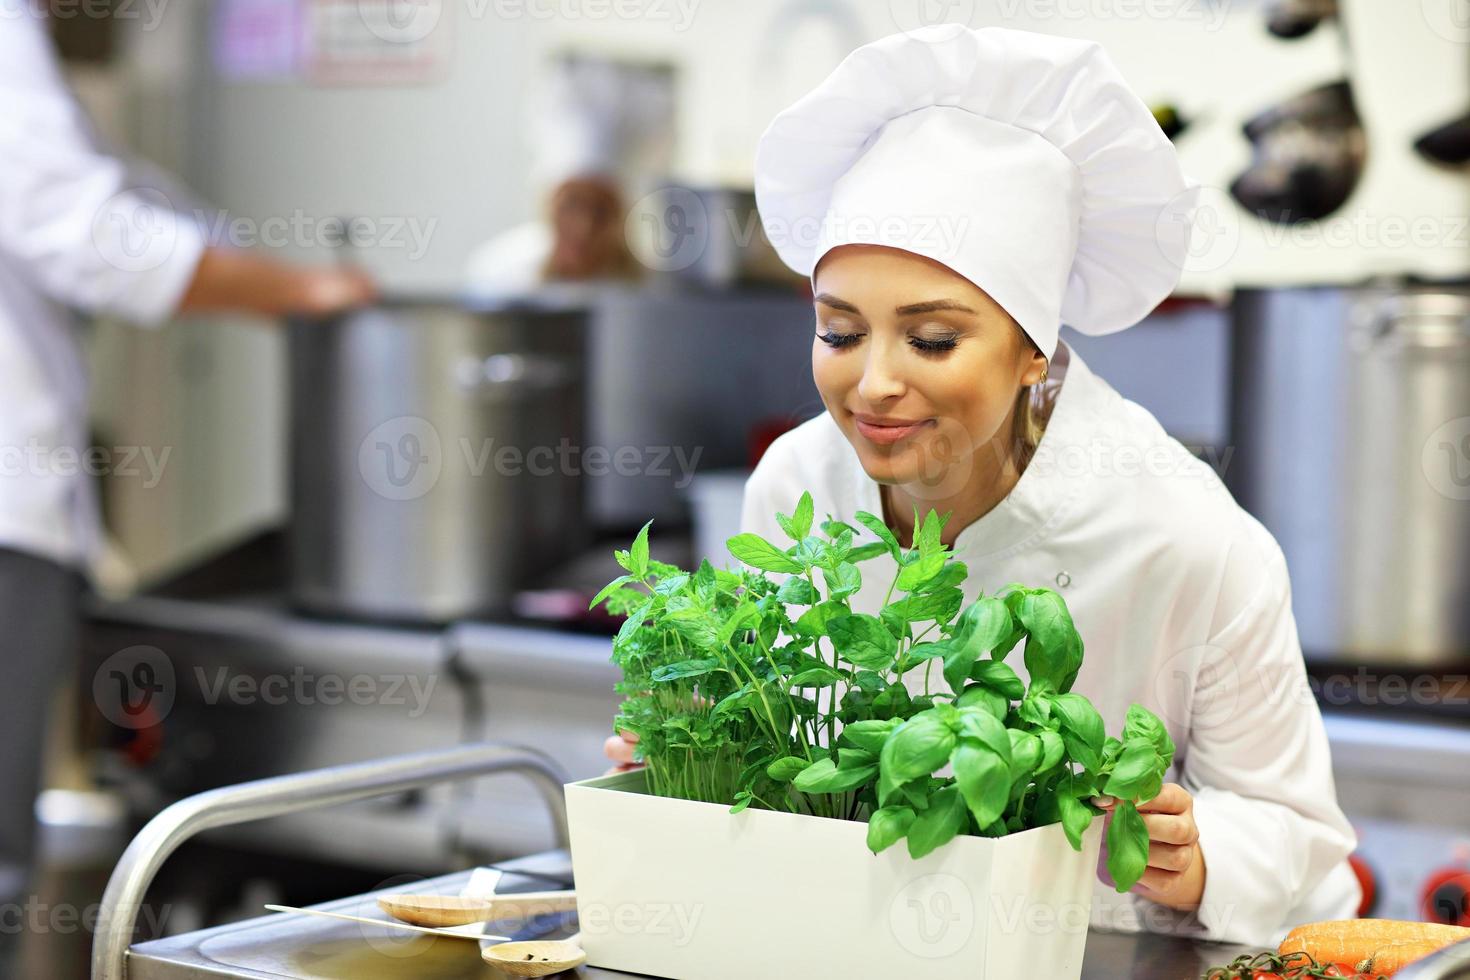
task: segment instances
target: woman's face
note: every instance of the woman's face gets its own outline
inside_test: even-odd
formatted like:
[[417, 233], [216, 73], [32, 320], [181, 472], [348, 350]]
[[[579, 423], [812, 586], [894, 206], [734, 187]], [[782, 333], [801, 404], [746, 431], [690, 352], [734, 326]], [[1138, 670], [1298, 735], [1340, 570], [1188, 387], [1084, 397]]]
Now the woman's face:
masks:
[[980, 288], [936, 261], [885, 246], [843, 245], [825, 254], [815, 274], [815, 333], [812, 356], [814, 380], [826, 407], [855, 449], [867, 474], [878, 483], [895, 484], [931, 500], [963, 492], [972, 480], [997, 473], [1009, 455], [1012, 410], [1020, 387], [1038, 382], [1046, 362], [1007, 313]]

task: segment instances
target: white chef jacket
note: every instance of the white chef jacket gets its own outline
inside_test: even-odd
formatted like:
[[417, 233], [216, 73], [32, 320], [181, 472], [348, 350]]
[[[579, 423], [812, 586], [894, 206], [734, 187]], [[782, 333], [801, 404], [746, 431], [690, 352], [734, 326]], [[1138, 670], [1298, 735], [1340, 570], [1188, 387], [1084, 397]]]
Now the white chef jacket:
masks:
[[544, 281], [542, 271], [551, 255], [554, 243], [552, 229], [546, 221], [536, 220], [516, 225], [482, 244], [471, 253], [466, 265], [465, 293], [472, 299], [488, 302], [535, 291]]
[[[1306, 681], [1284, 558], [1271, 534], [1232, 499], [1215, 472], [1167, 434], [1147, 410], [1121, 396], [1062, 341], [1052, 371], [1060, 392], [1036, 454], [1006, 499], [957, 534], [953, 556], [966, 563], [965, 603], [1013, 582], [1056, 589], [1064, 598], [1084, 643], [1084, 661], [1074, 688], [1099, 708], [1109, 734], [1120, 734], [1129, 704], [1139, 702], [1163, 720], [1178, 750], [1167, 778], [1190, 791], [1208, 876], [1198, 912], [1184, 913], [1096, 882], [1092, 924], [1103, 929], [1164, 932], [1274, 947], [1292, 926], [1308, 921], [1354, 917], [1362, 895], [1347, 860], [1357, 837], [1337, 803], [1325, 728]], [[879, 490], [829, 413], [825, 412], [775, 439], [747, 480], [740, 528], [789, 545], [773, 515], [792, 512], [803, 490], [812, 492], [818, 524], [827, 514], [850, 523], [859, 509], [882, 516]], [[855, 611], [877, 614], [898, 566], [885, 554], [861, 564], [863, 587], [850, 601]], [[923, 690], [923, 670], [905, 676], [915, 694]], [[936, 668], [931, 690], [949, 690]], [[1020, 655], [1006, 661], [1027, 679]]]
[[124, 164], [97, 149], [85, 116], [62, 80], [44, 23], [27, 0], [0, 0], [0, 547], [20, 550], [67, 564], [81, 564], [94, 555], [100, 538], [93, 486], [79, 455], [87, 448], [86, 373], [69, 308], [119, 315], [145, 324], [158, 323], [172, 311], [190, 281], [205, 244], [196, 224], [177, 217], [160, 191], [140, 189]]

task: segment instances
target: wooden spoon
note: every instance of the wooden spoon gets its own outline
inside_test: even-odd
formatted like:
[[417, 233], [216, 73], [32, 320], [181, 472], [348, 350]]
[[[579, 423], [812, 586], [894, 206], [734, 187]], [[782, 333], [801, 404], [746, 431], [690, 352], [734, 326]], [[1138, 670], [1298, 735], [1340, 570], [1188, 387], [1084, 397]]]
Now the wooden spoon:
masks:
[[575, 891], [542, 891], [480, 897], [398, 894], [379, 896], [378, 905], [384, 912], [398, 920], [416, 925], [439, 928], [491, 921], [512, 916], [567, 911], [576, 908]]
[[586, 954], [579, 944], [580, 932], [562, 940], [534, 940], [494, 944], [482, 947], [482, 957], [486, 962], [511, 975], [521, 977], [541, 977], [580, 967], [586, 960]]

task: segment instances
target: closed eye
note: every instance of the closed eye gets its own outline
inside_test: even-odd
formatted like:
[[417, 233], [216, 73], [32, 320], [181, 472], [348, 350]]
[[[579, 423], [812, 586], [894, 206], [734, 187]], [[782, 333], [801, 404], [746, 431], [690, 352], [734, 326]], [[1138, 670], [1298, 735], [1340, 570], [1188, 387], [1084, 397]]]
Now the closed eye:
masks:
[[820, 340], [834, 349], [839, 349], [851, 346], [861, 339], [862, 335], [858, 333], [840, 333], [833, 331], [817, 334]]

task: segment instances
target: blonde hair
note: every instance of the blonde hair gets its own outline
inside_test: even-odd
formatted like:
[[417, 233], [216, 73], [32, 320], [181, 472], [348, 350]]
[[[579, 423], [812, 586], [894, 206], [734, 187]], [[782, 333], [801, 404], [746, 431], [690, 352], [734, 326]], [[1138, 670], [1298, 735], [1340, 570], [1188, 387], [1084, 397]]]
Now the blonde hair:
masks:
[[[1031, 460], [1043, 435], [1057, 396], [1057, 385], [1051, 378], [1034, 384], [1021, 386], [1017, 393], [1013, 414], [1012, 453], [1018, 472], [1024, 469]], [[1026, 342], [1033, 352], [1039, 352], [1039, 348], [1023, 333]]]

